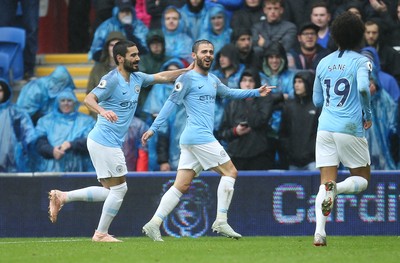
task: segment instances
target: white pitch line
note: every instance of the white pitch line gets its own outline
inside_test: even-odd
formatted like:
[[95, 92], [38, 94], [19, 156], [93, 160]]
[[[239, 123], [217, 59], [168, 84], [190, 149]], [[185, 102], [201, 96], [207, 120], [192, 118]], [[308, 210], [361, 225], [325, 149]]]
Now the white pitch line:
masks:
[[33, 241], [35, 240], [29, 241], [0, 241], [0, 245], [5, 244], [17, 244], [34, 243], [52, 243], [69, 242], [86, 242], [90, 240], [89, 238], [88, 240], [82, 239], [62, 239], [60, 240], [43, 240]]

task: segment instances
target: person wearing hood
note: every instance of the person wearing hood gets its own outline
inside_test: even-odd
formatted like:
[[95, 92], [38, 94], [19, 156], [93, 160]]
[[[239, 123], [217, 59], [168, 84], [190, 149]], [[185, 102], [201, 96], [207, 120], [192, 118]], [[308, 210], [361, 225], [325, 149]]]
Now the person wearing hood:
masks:
[[94, 89], [99, 83], [102, 76], [103, 76], [116, 67], [116, 64], [114, 60], [112, 51], [114, 46], [117, 42], [121, 40], [125, 40], [126, 38], [121, 32], [117, 31], [111, 31], [108, 35], [105, 43], [103, 47], [99, 61], [95, 63], [90, 73], [88, 82], [87, 87], [86, 94], [90, 93], [90, 91]]
[[186, 0], [186, 4], [182, 6], [179, 10], [182, 17], [183, 25], [184, 25], [183, 32], [185, 33], [194, 40], [198, 40], [201, 32], [207, 29], [207, 25], [208, 7], [209, 6], [205, 4], [205, 0]]
[[139, 65], [139, 70], [148, 74], [154, 74], [160, 71], [162, 65], [167, 61], [172, 58], [165, 53], [166, 50], [165, 45], [166, 47], [165, 39], [164, 35], [161, 29], [157, 29], [153, 30], [150, 30], [146, 38], [146, 42], [149, 52], [141, 57]]
[[[267, 97], [251, 98], [244, 100], [233, 100], [225, 108], [222, 121], [221, 126], [218, 132], [218, 138], [227, 142], [227, 152], [231, 157], [233, 162], [238, 170], [268, 170], [273, 168], [273, 164], [274, 156], [269, 155], [269, 151], [270, 143], [267, 137], [267, 123], [272, 114], [273, 106], [273, 102], [272, 97], [268, 96]], [[245, 69], [241, 75], [239, 81], [240, 90], [254, 89], [261, 85], [260, 77], [258, 71], [254, 69]]]
[[6, 80], [0, 78], [0, 139], [1, 137], [0, 146], [0, 172], [5, 173], [28, 172], [32, 171], [29, 160], [31, 149], [36, 139], [34, 127], [30, 117], [28, 113], [13, 103], [12, 102], [12, 92], [11, 88]]
[[65, 66], [57, 66], [53, 72], [48, 76], [42, 77], [31, 81], [24, 86], [22, 88], [17, 100], [17, 105], [26, 111], [30, 116], [34, 124], [36, 124], [37, 120], [42, 116], [52, 111], [52, 106], [53, 106], [57, 96], [59, 93], [66, 89], [76, 89], [72, 78]]
[[102, 51], [105, 43], [110, 32], [114, 31], [118, 31], [122, 33], [128, 40], [132, 41], [136, 44], [138, 48], [140, 53], [144, 54], [148, 52], [146, 45], [146, 36], [148, 32], [148, 28], [146, 26], [141, 20], [137, 19], [135, 10], [131, 0], [116, 0], [116, 5], [113, 10], [113, 16], [100, 24], [95, 31], [93, 39], [88, 55], [89, 60], [99, 61], [101, 56]]
[[382, 89], [386, 90], [386, 91], [393, 99], [396, 103], [398, 103], [400, 96], [400, 89], [398, 84], [395, 78], [391, 75], [385, 72], [381, 69], [379, 56], [377, 50], [373, 47], [369, 46], [361, 49], [361, 54], [367, 56], [373, 65], [374, 72], [376, 72], [378, 78], [381, 85], [379, 85]]
[[[220, 79], [221, 82], [230, 88], [235, 89], [239, 89], [239, 80], [242, 74], [245, 69], [244, 65], [240, 63], [239, 52], [233, 44], [228, 44], [221, 48], [220, 53], [216, 53], [214, 65], [213, 69], [211, 72]], [[222, 120], [224, 109], [229, 101], [227, 99], [219, 98], [219, 96], [216, 100], [215, 107], [214, 130], [218, 131]]]
[[293, 84], [294, 72], [288, 68], [288, 61], [285, 49], [281, 43], [277, 42], [273, 42], [265, 51], [262, 67], [261, 78], [261, 83], [276, 86], [276, 88], [272, 90], [271, 95], [274, 100], [274, 110], [268, 124], [270, 128], [268, 134], [270, 140], [273, 145], [271, 154], [276, 157], [276, 168], [278, 169], [282, 168], [280, 162], [279, 156], [280, 148], [278, 141], [278, 135], [280, 127], [282, 108], [285, 102], [290, 98], [294, 98], [294, 91]]
[[164, 35], [165, 41], [165, 52], [167, 56], [173, 57], [177, 57], [184, 60], [189, 63], [193, 61], [189, 47], [193, 44], [193, 38], [184, 31], [184, 23], [182, 19], [181, 13], [178, 8], [171, 6], [166, 8], [163, 14], [162, 21], [162, 31]]
[[[149, 150], [149, 171], [157, 171], [159, 170], [164, 171], [176, 170], [179, 159], [180, 150], [179, 145], [179, 139], [185, 125], [186, 116], [185, 111], [183, 106], [179, 106], [174, 112], [170, 114], [168, 123], [164, 125], [160, 132], [154, 135], [147, 145]], [[150, 92], [143, 107], [143, 112], [147, 113], [147, 123], [150, 125], [155, 119], [174, 88], [174, 83], [156, 84]], [[183, 62], [177, 58], [172, 58], [163, 64], [161, 68], [162, 71], [179, 69], [184, 68]], [[158, 139], [162, 137], [161, 141]]]
[[214, 52], [217, 54], [223, 46], [230, 43], [231, 39], [232, 30], [229, 25], [229, 19], [223, 6], [218, 4], [216, 4], [209, 8], [207, 28], [204, 31], [200, 32], [200, 39], [206, 39], [212, 42], [215, 48]]
[[[101, 56], [99, 62], [95, 62], [95, 63], [90, 73], [86, 91], [86, 94], [88, 94], [98, 85], [100, 81], [102, 76], [103, 76], [116, 67], [115, 62], [113, 58], [113, 52], [112, 52], [114, 45], [119, 41], [127, 38], [120, 32], [116, 31], [111, 31], [108, 36], [105, 44], [103, 48]], [[97, 118], [97, 115], [90, 111], [90, 115], [95, 119]]]
[[39, 160], [37, 160], [37, 164], [36, 171], [43, 172], [81, 172], [94, 171], [89, 155], [86, 144], [87, 136], [95, 123], [94, 119], [85, 114], [78, 112], [79, 103], [73, 91], [68, 88], [59, 94], [54, 102], [52, 111], [39, 119], [35, 129], [37, 138], [36, 149], [40, 156]]
[[387, 75], [379, 75], [381, 71], [379, 65], [379, 60], [373, 60], [377, 54], [373, 47], [362, 48], [361, 54], [365, 55], [372, 62], [372, 71], [370, 75], [370, 80], [369, 87], [371, 95], [371, 100], [372, 120], [374, 124], [366, 134], [371, 158], [371, 169], [378, 170], [393, 170], [397, 168], [397, 163], [399, 160], [399, 137], [397, 133], [398, 125], [397, 114], [398, 108], [398, 104], [384, 87], [381, 76], [385, 77]]
[[[160, 72], [162, 65], [172, 57], [167, 55], [165, 46], [166, 46], [164, 35], [162, 30], [158, 29], [149, 31], [146, 40], [147, 45], [149, 52], [141, 57], [139, 65], [139, 69], [143, 72], [149, 74], [154, 74]], [[146, 114], [143, 110], [143, 106], [147, 98], [149, 93], [152, 89], [152, 85], [146, 89], [142, 90], [139, 99], [136, 115], [142, 120], [146, 121]]]
[[279, 141], [282, 148], [282, 156], [283, 168], [291, 170], [316, 170], [315, 161], [315, 144], [317, 131], [318, 121], [321, 109], [316, 107], [313, 103], [312, 99], [313, 89], [313, 84], [315, 76], [311, 71], [300, 71], [295, 74], [294, 79], [294, 98], [287, 100], [283, 107], [282, 112], [280, 129], [279, 134]]

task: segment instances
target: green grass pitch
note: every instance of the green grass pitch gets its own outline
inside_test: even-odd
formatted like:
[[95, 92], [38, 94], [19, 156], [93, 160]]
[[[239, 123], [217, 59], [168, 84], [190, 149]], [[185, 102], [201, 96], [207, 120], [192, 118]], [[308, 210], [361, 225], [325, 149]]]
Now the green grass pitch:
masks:
[[92, 262], [100, 263], [105, 262], [120, 263], [124, 262], [135, 263], [141, 262], [148, 263], [157, 263], [166, 262], [177, 263], [181, 262], [198, 263], [240, 263], [255, 263], [262, 262], [285, 263], [300, 262], [309, 263], [316, 262], [320, 263], [327, 262], [338, 263], [342, 262], [351, 263], [381, 263], [400, 262], [400, 237], [394, 236], [328, 236], [328, 247], [313, 247], [311, 236], [302, 236], [300, 237], [245, 237], [240, 240], [233, 240], [222, 237], [178, 238], [164, 237], [165, 242], [154, 242], [145, 237], [119, 238], [125, 242], [119, 243], [95, 243], [89, 238], [0, 238], [0, 262], [8, 263], [17, 262], [29, 263]]

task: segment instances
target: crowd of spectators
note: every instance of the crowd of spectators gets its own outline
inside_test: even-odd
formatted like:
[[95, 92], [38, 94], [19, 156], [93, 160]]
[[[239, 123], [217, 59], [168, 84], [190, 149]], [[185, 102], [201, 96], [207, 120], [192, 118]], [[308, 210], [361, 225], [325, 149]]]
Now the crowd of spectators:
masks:
[[[314, 151], [317, 122], [320, 110], [312, 104], [312, 91], [316, 66], [322, 58], [337, 49], [330, 35], [329, 26], [338, 14], [348, 11], [357, 14], [365, 23], [365, 38], [360, 47], [360, 52], [369, 58], [373, 66], [370, 86], [375, 125], [367, 133], [373, 169], [400, 169], [399, 85], [400, 81], [400, 1], [396, 0], [330, 0], [188, 0], [184, 1], [150, 0], [104, 0], [95, 2], [96, 17], [91, 44], [87, 46], [88, 58], [96, 62], [90, 75], [87, 92], [94, 88], [103, 74], [115, 67], [111, 52], [113, 44], [121, 39], [129, 39], [136, 43], [141, 54], [140, 71], [151, 74], [164, 70], [184, 67], [192, 62], [190, 46], [198, 39], [209, 39], [215, 46], [215, 58], [211, 72], [230, 88], [250, 89], [265, 83], [276, 87], [268, 98], [232, 102], [217, 98], [214, 131], [217, 137], [226, 148], [238, 168], [243, 170], [282, 169], [312, 170], [315, 159]], [[172, 83], [146, 89], [141, 92], [135, 119], [124, 147], [131, 170], [167, 171], [176, 169], [179, 152], [177, 139], [185, 122], [185, 112], [178, 110], [161, 130], [158, 136], [150, 140], [148, 148], [142, 148], [138, 142], [147, 125], [151, 124], [172, 88]], [[10, 129], [13, 141], [17, 140], [27, 154], [37, 151], [43, 143], [44, 131], [51, 132], [54, 127], [41, 128], [49, 114], [62, 116], [61, 103], [71, 99], [77, 105], [74, 97], [65, 96], [65, 90], [71, 92], [75, 88], [71, 78], [61, 66], [49, 76], [29, 82], [23, 89], [14, 108], [29, 115], [31, 119], [4, 126], [0, 130]], [[86, 132], [82, 130], [75, 138], [51, 140], [51, 133], [45, 142], [54, 148], [52, 152], [36, 155], [35, 162], [52, 158], [57, 161], [68, 154], [82, 155], [86, 153], [74, 139], [85, 140]], [[0, 164], [0, 171], [27, 171], [29, 162], [19, 169], [17, 160], [13, 169], [4, 169], [4, 162], [11, 163], [4, 157]], [[68, 119], [75, 118], [63, 132], [75, 127], [79, 114], [75, 111]], [[0, 153], [8, 149], [15, 159], [15, 149], [7, 148], [3, 140]], [[3, 105], [7, 100], [3, 98], [1, 104], [0, 121], [4, 123]], [[59, 166], [52, 165], [47, 171], [60, 171]], [[90, 130], [94, 123], [86, 121], [86, 128]], [[1, 94], [9, 85], [3, 81]], [[64, 171], [77, 171], [65, 165]], [[32, 135], [32, 126], [36, 124], [36, 134]], [[65, 149], [64, 141], [69, 141], [70, 148]]]

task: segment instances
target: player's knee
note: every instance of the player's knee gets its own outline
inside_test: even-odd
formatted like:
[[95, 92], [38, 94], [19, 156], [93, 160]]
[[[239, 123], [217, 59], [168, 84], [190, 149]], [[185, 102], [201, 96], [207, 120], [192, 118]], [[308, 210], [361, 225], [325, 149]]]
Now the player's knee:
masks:
[[183, 194], [187, 193], [189, 191], [190, 185], [191, 184], [179, 184], [175, 183], [174, 186], [177, 190]]

